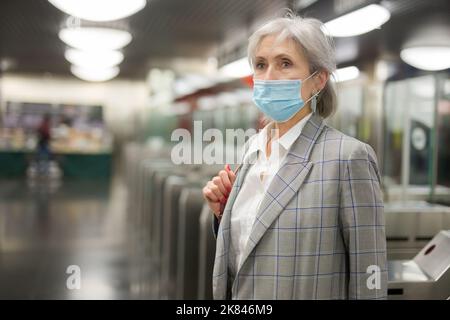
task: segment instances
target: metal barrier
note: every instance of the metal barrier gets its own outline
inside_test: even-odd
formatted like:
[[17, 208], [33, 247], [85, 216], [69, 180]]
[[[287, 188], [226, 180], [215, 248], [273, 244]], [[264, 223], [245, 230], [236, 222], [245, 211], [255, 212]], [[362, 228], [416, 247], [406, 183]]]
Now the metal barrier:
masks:
[[177, 258], [176, 299], [197, 299], [197, 293], [198, 279], [197, 281], [199, 254], [198, 246], [199, 240], [199, 220], [204, 202], [201, 187], [188, 187], [182, 190], [180, 197], [179, 224], [179, 233], [177, 251], [178, 260]]
[[213, 214], [206, 202], [203, 207], [199, 221], [200, 228], [199, 241], [199, 256], [198, 279], [198, 289], [197, 298], [203, 300], [208, 300], [213, 299], [212, 288], [212, 280], [214, 260], [215, 258], [216, 241], [212, 230]]
[[441, 230], [446, 230], [450, 229], [450, 207], [423, 202], [410, 202], [399, 203], [385, 203], [385, 207], [384, 211], [385, 217], [388, 257], [389, 260], [395, 260], [412, 259], [417, 253], [425, 245]]
[[206, 208], [202, 194], [202, 189], [206, 182], [222, 168], [222, 166], [173, 166], [168, 159], [137, 146], [132, 146], [125, 150], [125, 165], [126, 181], [128, 188], [128, 202], [129, 222], [134, 231], [132, 236], [138, 249], [134, 254], [141, 260], [152, 261], [147, 268], [151, 275], [152, 285], [151, 291], [156, 299], [212, 299], [212, 272], [215, 248], [215, 241], [211, 226], [212, 213]]
[[388, 294], [388, 299], [450, 299], [450, 231], [441, 231], [411, 260], [396, 260], [388, 262], [388, 277], [389, 281]]
[[141, 239], [147, 243], [143, 244], [148, 248], [148, 254], [156, 264], [159, 261], [155, 259], [155, 253], [151, 250], [155, 249], [152, 247], [153, 241], [153, 227], [156, 212], [154, 208], [154, 203], [160, 199], [162, 195], [162, 191], [157, 189], [157, 187], [153, 184], [155, 176], [158, 172], [163, 172], [169, 174], [173, 171], [173, 167], [165, 162], [159, 160], [155, 161], [153, 158], [152, 160], [147, 160], [144, 164], [144, 170], [139, 178], [143, 180], [142, 182], [139, 201], [140, 203], [139, 207], [140, 209], [139, 214], [141, 217], [138, 228], [144, 231], [145, 235]]
[[175, 299], [175, 286], [177, 259], [177, 250], [179, 219], [179, 199], [183, 188], [188, 182], [185, 177], [177, 176], [169, 176], [166, 180], [163, 197], [164, 202], [162, 218], [162, 230], [161, 261], [160, 268], [161, 272], [160, 281], [160, 298], [165, 299]]

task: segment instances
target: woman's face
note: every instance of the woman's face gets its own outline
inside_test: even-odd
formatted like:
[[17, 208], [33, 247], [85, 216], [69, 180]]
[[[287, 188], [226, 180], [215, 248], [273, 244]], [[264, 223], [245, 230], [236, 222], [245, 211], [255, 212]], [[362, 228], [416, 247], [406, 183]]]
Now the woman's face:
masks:
[[[310, 75], [308, 62], [302, 51], [294, 41], [288, 38], [282, 41], [276, 42], [277, 35], [270, 35], [264, 37], [257, 48], [254, 63], [254, 79], [263, 80], [290, 80], [299, 79], [303, 81]], [[308, 99], [316, 90], [315, 76], [302, 83], [301, 90], [301, 96], [304, 101]]]

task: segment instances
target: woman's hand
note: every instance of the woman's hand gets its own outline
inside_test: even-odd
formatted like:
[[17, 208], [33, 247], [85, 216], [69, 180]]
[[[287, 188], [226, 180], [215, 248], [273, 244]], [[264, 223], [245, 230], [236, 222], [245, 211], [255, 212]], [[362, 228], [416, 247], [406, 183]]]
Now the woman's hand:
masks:
[[203, 189], [203, 195], [208, 204], [210, 208], [214, 213], [217, 218], [219, 218], [221, 206], [221, 204], [225, 205], [226, 203], [236, 177], [234, 172], [231, 170], [228, 164], [225, 166], [225, 170], [221, 170], [212, 180], [208, 181], [206, 185]]

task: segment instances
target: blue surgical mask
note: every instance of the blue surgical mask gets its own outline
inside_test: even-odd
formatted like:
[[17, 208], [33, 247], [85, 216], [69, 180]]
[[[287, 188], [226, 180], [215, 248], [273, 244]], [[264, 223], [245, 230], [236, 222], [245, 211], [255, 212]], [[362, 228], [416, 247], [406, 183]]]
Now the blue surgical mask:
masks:
[[[290, 119], [312, 99], [312, 107], [314, 113], [315, 111], [316, 97], [318, 93], [315, 94], [306, 101], [303, 101], [301, 94], [301, 80], [254, 80], [253, 95], [253, 101], [263, 113], [277, 122], [284, 122]], [[316, 72], [307, 77], [303, 82], [312, 77]]]

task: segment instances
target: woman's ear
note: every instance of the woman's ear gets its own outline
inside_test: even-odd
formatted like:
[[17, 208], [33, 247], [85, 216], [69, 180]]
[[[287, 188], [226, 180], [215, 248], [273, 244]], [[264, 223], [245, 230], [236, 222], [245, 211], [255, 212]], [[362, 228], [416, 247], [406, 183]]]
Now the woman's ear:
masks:
[[315, 83], [316, 92], [323, 90], [326, 84], [329, 79], [329, 74], [328, 72], [324, 70], [320, 70], [316, 76], [314, 77]]

